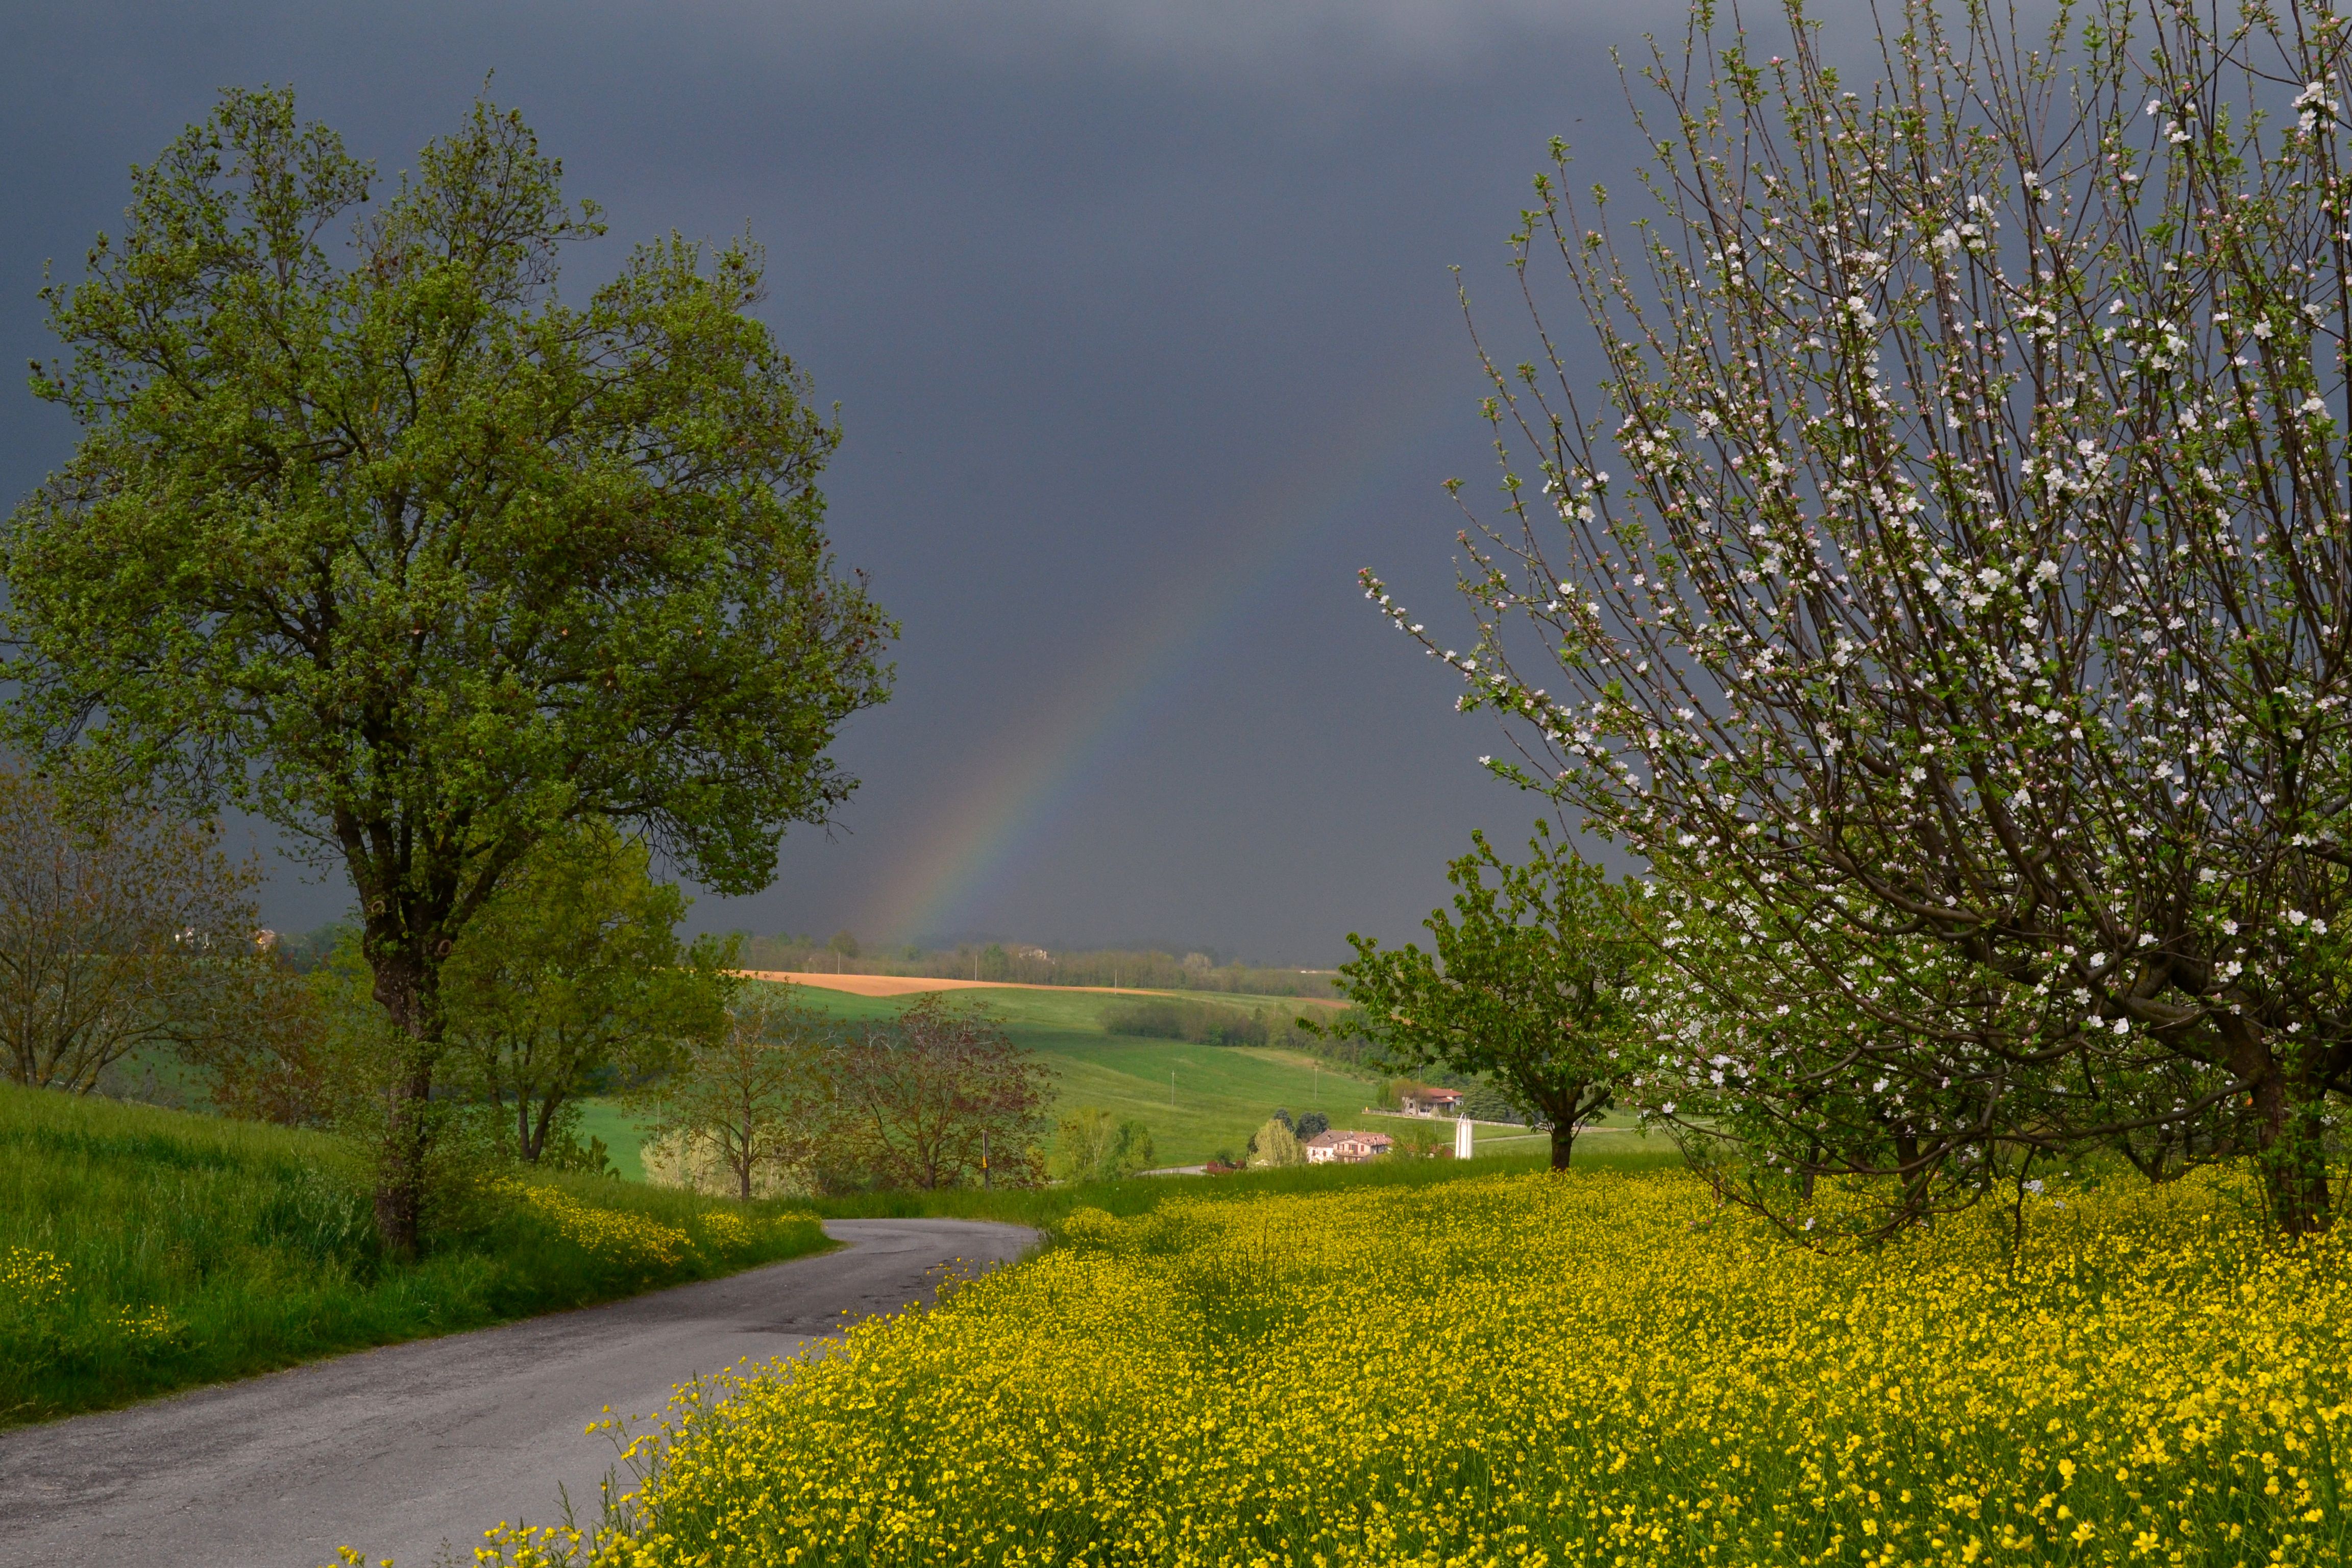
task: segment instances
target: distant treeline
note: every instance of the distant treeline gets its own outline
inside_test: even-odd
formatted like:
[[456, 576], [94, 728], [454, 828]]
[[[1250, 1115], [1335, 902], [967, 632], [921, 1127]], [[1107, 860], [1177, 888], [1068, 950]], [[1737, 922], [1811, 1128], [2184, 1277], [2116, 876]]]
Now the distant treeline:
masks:
[[942, 948], [903, 947], [882, 952], [868, 950], [845, 932], [827, 941], [800, 934], [746, 938], [742, 962], [751, 969], [794, 972], [820, 971], [1077, 986], [1098, 986], [1327, 998], [1334, 996], [1333, 972], [1217, 963], [1212, 954], [1196, 952], [1180, 955], [1162, 951], [1115, 950], [1051, 952], [1033, 946], [996, 942]]
[[[1297, 1011], [1268, 1006], [1246, 1011], [1233, 1005], [1179, 998], [1141, 998], [1112, 1005], [1102, 1014], [1106, 1033], [1214, 1045], [1270, 1047], [1313, 1056], [1349, 1071], [1377, 1071], [1370, 1047], [1360, 1039], [1311, 1032], [1300, 1026]], [[1329, 1028], [1342, 1015], [1318, 1007], [1308, 1015]]]

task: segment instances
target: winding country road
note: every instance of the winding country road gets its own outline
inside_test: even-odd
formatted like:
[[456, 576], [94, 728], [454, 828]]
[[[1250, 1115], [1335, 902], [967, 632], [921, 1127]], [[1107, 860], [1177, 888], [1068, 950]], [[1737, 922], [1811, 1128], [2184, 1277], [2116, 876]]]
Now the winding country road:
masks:
[[827, 1232], [848, 1246], [832, 1252], [587, 1310], [367, 1352], [116, 1411], [0, 1434], [0, 1566], [17, 1568], [313, 1568], [346, 1542], [406, 1568], [430, 1568], [447, 1542], [465, 1563], [480, 1531], [505, 1519], [554, 1522], [561, 1485], [589, 1520], [614, 1453], [607, 1438], [583, 1435], [607, 1405], [619, 1416], [650, 1413], [667, 1405], [672, 1385], [739, 1362], [788, 1353], [853, 1318], [897, 1310], [929, 1295], [943, 1266], [975, 1270], [1019, 1258], [1037, 1237], [1018, 1226], [933, 1219], [829, 1221]]

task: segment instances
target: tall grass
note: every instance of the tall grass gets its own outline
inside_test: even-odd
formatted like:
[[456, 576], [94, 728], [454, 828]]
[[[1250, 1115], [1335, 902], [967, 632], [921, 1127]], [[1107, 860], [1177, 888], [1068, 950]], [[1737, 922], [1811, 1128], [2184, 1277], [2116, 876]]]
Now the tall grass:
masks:
[[0, 1085], [0, 1426], [48, 1418], [332, 1353], [581, 1305], [817, 1250], [826, 1244], [814, 1217], [766, 1204], [751, 1206], [610, 1180], [540, 1173], [461, 1184], [438, 1211], [425, 1256], [414, 1263], [391, 1263], [379, 1248], [362, 1153], [335, 1137]]

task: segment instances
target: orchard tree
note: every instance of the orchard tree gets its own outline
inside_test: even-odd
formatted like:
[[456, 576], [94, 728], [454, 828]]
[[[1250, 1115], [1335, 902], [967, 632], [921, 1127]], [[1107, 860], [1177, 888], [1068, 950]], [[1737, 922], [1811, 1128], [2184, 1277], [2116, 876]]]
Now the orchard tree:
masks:
[[675, 934], [688, 901], [676, 887], [651, 879], [648, 850], [599, 820], [543, 838], [472, 921], [444, 968], [443, 994], [450, 1037], [465, 1060], [465, 1085], [487, 1100], [520, 1160], [536, 1163], [602, 1074], [640, 1079], [666, 1069], [681, 1051], [726, 1030], [737, 944], [706, 937], [686, 945]]
[[1357, 958], [1340, 966], [1336, 985], [1356, 1010], [1324, 1030], [1347, 1029], [1375, 1045], [1393, 1067], [1440, 1066], [1459, 1073], [1490, 1075], [1536, 1121], [1549, 1126], [1551, 1168], [1568, 1169], [1578, 1131], [1606, 1110], [1643, 1055], [1642, 1020], [1635, 1001], [1647, 953], [1628, 908], [1632, 894], [1552, 837], [1549, 825], [1538, 822], [1525, 866], [1505, 862], [1482, 834], [1474, 834], [1475, 851], [1450, 863], [1447, 879], [1456, 889], [1452, 913], [1434, 910], [1424, 922], [1433, 944], [1382, 951], [1376, 940], [1350, 933]]
[[562, 255], [604, 231], [593, 205], [566, 205], [560, 173], [519, 117], [482, 103], [388, 187], [326, 127], [299, 122], [291, 92], [232, 91], [134, 178], [124, 235], [97, 241], [81, 281], [45, 291], [64, 359], [34, 371], [33, 388], [85, 429], [72, 460], [16, 510], [0, 538], [15, 742], [92, 792], [143, 792], [199, 807], [226, 801], [260, 815], [345, 870], [356, 896], [374, 992], [401, 1045], [375, 1205], [387, 1245], [414, 1251], [442, 1038], [441, 966], [514, 866], [565, 824], [599, 817], [630, 825], [703, 883], [731, 895], [766, 885], [786, 826], [824, 820], [854, 785], [825, 756], [842, 721], [887, 695], [886, 619], [830, 559], [817, 477], [839, 436], [810, 405], [807, 381], [752, 312], [762, 298], [761, 254], [742, 241], [714, 248], [674, 237], [632, 251], [611, 280], [574, 301], [555, 291]]
[[1660, 1011], [1674, 1058], [1649, 1098], [1746, 1116], [1778, 1168], [1895, 1175], [1907, 1212], [1973, 1200], [1990, 1167], [2109, 1142], [2155, 1167], [2259, 1150], [2278, 1224], [2302, 1233], [2327, 1223], [2324, 1139], [2352, 1053], [2346, 946], [2352, 563], [2345, 345], [2352, 326], [2352, 182], [2344, 167], [2347, 18], [2326, 4], [2203, 10], [2157, 0], [2066, 8], [2037, 40], [2005, 10], [1913, 0], [1882, 31], [1877, 83], [1852, 88], [1799, 6], [1774, 50], [1699, 5], [1680, 54], [1658, 53], [1632, 94], [1654, 163], [1641, 223], [1623, 225], [1609, 193], [1575, 191], [1560, 148], [1517, 238], [1517, 265], [1539, 325], [1550, 268], [1591, 327], [1590, 359], [1546, 345], [1522, 364], [1484, 348], [1502, 470], [1499, 510], [1464, 531], [1475, 645], [1446, 651], [1369, 578], [1385, 610], [1464, 676], [1464, 705], [1506, 714], [1520, 753], [1495, 769], [1576, 809], [1655, 868], [1684, 984]]

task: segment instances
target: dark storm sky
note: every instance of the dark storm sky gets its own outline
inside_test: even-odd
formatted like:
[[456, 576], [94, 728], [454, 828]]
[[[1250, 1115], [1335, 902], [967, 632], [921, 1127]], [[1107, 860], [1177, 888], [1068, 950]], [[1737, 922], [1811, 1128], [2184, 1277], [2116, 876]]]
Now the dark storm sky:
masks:
[[[1492, 724], [1452, 713], [1453, 683], [1381, 622], [1353, 586], [1358, 566], [1380, 569], [1435, 627], [1455, 626], [1449, 474], [1488, 487], [1477, 375], [1446, 267], [1457, 262], [1486, 316], [1510, 321], [1504, 242], [1552, 133], [1577, 142], [1582, 175], [1622, 181], [1630, 137], [1607, 48], [1679, 24], [1678, 5], [1354, 3], [694, 5], [13, 5], [1, 24], [0, 356], [18, 364], [47, 349], [34, 294], [45, 258], [70, 277], [96, 230], [118, 227], [131, 163], [148, 159], [225, 84], [283, 83], [389, 174], [457, 120], [487, 75], [565, 162], [569, 189], [608, 206], [614, 237], [572, 264], [590, 282], [636, 237], [751, 232], [771, 249], [770, 322], [840, 412], [848, 439], [827, 480], [835, 544], [905, 626], [896, 700], [852, 722], [837, 754], [866, 781], [835, 831], [793, 834], [766, 894], [698, 904], [697, 927], [856, 931], [869, 942], [978, 933], [1075, 946], [1147, 939], [1211, 945], [1267, 962], [1330, 963], [1351, 928], [1400, 939], [1443, 892], [1442, 864], [1480, 826], [1523, 838], [1536, 807], [1480, 771]], [[0, 481], [13, 500], [64, 456], [73, 432], [12, 382], [0, 392]], [[266, 913], [298, 928], [341, 913], [342, 889], [283, 869]]]

